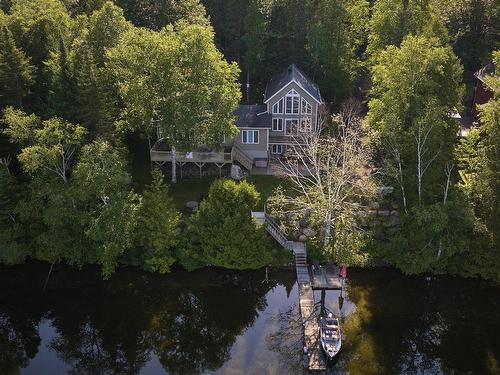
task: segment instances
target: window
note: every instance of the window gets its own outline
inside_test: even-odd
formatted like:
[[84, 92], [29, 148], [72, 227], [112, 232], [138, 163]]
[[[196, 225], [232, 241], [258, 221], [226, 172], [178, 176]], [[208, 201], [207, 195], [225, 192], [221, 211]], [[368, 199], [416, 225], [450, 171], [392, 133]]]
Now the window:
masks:
[[299, 114], [299, 103], [300, 97], [298, 93], [294, 90], [290, 90], [292, 91], [288, 92], [285, 98], [286, 102], [286, 114]]
[[297, 134], [298, 126], [299, 122], [298, 119], [286, 119], [285, 122], [286, 130], [286, 134], [289, 135], [293, 135]]
[[312, 105], [309, 103], [303, 98], [301, 100], [301, 112], [302, 114], [306, 114], [311, 115], [312, 113]]
[[259, 142], [259, 131], [257, 130], [242, 130], [242, 143], [245, 144], [258, 144]]
[[302, 118], [300, 124], [300, 129], [298, 129], [302, 132], [312, 132], [312, 122], [310, 117], [304, 117], [306, 118]]
[[281, 118], [273, 118], [272, 121], [272, 130], [275, 131], [283, 131], [283, 119]]
[[273, 105], [272, 112], [274, 114], [283, 114], [283, 112], [284, 98], [281, 98], [280, 100]]
[[274, 154], [283, 154], [283, 145], [279, 144], [274, 144], [272, 145], [271, 146], [271, 153]]

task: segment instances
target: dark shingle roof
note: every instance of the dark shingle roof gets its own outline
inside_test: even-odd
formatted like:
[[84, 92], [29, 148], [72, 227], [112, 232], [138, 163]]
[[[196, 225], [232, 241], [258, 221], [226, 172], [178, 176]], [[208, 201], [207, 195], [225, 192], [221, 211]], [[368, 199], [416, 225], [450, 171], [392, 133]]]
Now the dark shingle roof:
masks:
[[285, 86], [294, 80], [300, 85], [313, 97], [320, 102], [322, 101], [319, 89], [317, 85], [310, 79], [294, 64], [292, 64], [282, 73], [275, 77], [270, 80], [266, 88], [264, 99], [265, 102]]
[[271, 128], [271, 115], [265, 111], [267, 111], [267, 105], [240, 105], [234, 113], [236, 117], [235, 123], [237, 127], [267, 128]]

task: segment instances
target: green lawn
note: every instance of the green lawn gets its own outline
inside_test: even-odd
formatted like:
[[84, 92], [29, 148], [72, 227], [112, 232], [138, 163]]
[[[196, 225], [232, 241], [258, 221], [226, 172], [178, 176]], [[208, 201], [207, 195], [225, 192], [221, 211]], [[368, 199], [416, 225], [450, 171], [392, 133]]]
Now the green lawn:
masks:
[[[137, 135], [132, 135], [127, 138], [127, 143], [129, 147], [132, 174], [135, 191], [142, 192], [145, 186], [151, 182], [151, 166], [149, 160], [149, 148], [147, 140], [140, 139]], [[211, 178], [205, 178], [199, 179], [197, 178], [183, 179], [178, 178], [178, 182], [174, 185], [170, 185], [170, 192], [178, 209], [182, 212], [187, 201], [193, 200], [200, 201], [208, 192], [209, 188], [215, 177]], [[261, 194], [261, 201], [257, 209], [263, 210], [264, 204], [275, 188], [280, 185], [283, 181], [282, 179], [274, 176], [258, 175], [250, 176], [246, 179], [256, 186], [257, 191]]]
[[[170, 185], [170, 192], [178, 209], [183, 210], [187, 201], [193, 200], [200, 201], [208, 192], [210, 185], [216, 178], [203, 178], [201, 179], [179, 179], [176, 185]], [[261, 195], [261, 201], [257, 209], [262, 211], [264, 207], [264, 203], [271, 194], [275, 188], [281, 184], [282, 179], [274, 176], [248, 176], [247, 181], [255, 185], [257, 190]]]

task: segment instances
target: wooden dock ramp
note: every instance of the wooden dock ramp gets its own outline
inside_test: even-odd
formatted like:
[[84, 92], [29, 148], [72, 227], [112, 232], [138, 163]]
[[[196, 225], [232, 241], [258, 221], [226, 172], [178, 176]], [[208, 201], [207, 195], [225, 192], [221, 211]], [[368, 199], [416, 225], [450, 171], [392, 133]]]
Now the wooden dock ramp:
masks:
[[315, 311], [315, 306], [313, 289], [310, 272], [307, 262], [307, 253], [305, 243], [293, 241], [288, 241], [276, 223], [268, 215], [261, 213], [252, 213], [252, 216], [259, 222], [263, 221], [269, 234], [281, 245], [285, 248], [293, 252], [295, 262], [299, 295], [299, 305], [301, 317], [304, 329], [304, 345], [307, 351], [307, 366], [309, 370], [326, 370], [326, 365], [325, 358], [321, 348], [319, 337], [319, 325]]

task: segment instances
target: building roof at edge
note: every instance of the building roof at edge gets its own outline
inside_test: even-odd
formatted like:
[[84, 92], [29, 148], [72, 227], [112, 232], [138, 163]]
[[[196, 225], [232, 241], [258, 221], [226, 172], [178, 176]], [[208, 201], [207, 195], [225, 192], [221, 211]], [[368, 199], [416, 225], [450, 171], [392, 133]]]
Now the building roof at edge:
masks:
[[318, 86], [308, 77], [294, 64], [291, 64], [285, 71], [278, 75], [272, 78], [267, 84], [265, 93], [264, 97], [264, 101], [266, 101], [274, 95], [285, 86], [294, 80], [300, 84], [307, 92], [319, 102], [323, 101], [322, 100], [320, 92]]

